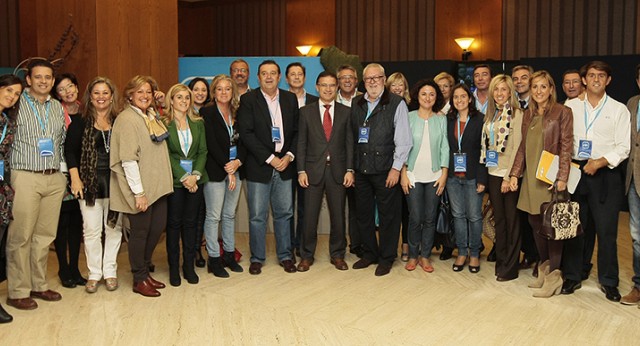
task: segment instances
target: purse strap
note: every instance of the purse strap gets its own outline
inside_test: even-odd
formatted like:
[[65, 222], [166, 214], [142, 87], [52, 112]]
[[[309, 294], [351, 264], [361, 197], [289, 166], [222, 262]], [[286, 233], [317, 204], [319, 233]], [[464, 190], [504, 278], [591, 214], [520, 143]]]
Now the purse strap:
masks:
[[557, 203], [560, 202], [567, 202], [571, 201], [570, 196], [570, 195], [567, 188], [563, 191], [558, 191], [557, 188], [557, 182], [554, 182], [552, 192], [552, 201]]

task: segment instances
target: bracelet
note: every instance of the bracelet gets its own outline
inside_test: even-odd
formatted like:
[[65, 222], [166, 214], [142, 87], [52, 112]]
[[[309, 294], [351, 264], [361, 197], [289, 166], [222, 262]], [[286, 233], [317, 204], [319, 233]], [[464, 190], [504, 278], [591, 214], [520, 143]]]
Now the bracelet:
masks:
[[143, 197], [145, 196], [145, 192], [143, 190], [143, 192], [136, 194], [134, 194], [134, 197], [137, 198]]

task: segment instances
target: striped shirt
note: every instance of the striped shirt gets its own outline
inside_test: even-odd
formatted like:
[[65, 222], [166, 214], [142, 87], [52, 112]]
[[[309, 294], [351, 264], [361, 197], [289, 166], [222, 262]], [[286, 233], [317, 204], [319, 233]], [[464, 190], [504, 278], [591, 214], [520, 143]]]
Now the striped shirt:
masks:
[[[10, 162], [12, 169], [34, 171], [41, 171], [49, 169], [60, 169], [60, 163], [63, 159], [63, 146], [66, 133], [63, 108], [60, 102], [48, 96], [45, 102], [41, 103], [30, 94], [28, 87], [21, 95], [19, 109], [16, 122], [16, 129]], [[50, 138], [53, 142], [53, 156], [41, 157], [38, 142], [44, 138]]]

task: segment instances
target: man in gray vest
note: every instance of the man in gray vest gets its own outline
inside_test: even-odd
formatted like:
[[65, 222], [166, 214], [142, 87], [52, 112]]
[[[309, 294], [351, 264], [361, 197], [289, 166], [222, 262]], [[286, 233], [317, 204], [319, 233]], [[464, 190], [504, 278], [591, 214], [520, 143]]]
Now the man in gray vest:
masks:
[[[366, 66], [363, 73], [363, 79], [365, 83], [366, 93], [353, 99], [351, 110], [352, 125], [354, 130], [355, 148], [355, 166], [356, 206], [358, 226], [364, 251], [362, 258], [353, 265], [353, 269], [363, 269], [374, 263], [378, 263], [375, 273], [376, 277], [388, 274], [397, 255], [398, 242], [401, 218], [399, 205], [401, 205], [401, 191], [398, 184], [401, 168], [405, 163], [412, 145], [412, 138], [408, 121], [408, 109], [402, 98], [387, 91], [384, 86], [386, 80], [384, 68], [378, 64], [373, 63]], [[374, 201], [377, 202], [379, 214], [379, 241], [376, 237], [374, 214]]]

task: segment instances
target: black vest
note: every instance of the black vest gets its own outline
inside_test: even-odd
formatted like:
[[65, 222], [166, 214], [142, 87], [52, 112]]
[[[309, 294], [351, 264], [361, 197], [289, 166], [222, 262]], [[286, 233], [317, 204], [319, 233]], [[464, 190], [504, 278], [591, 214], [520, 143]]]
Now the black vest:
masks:
[[[395, 132], [394, 118], [398, 104], [405, 101], [399, 96], [391, 93], [385, 89], [378, 103], [372, 112], [365, 125], [365, 120], [368, 110], [368, 103], [363, 94], [355, 97], [352, 103], [352, 118], [356, 144], [355, 149], [355, 170], [364, 174], [387, 174], [392, 167], [395, 148], [394, 136]], [[369, 128], [369, 138], [368, 143], [358, 143], [360, 128], [364, 126]]]

